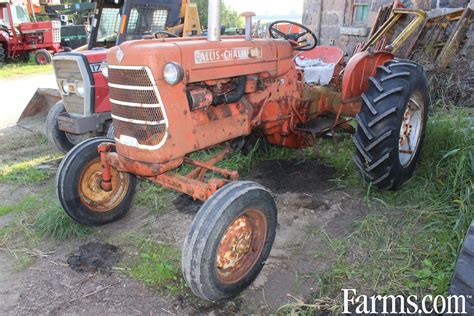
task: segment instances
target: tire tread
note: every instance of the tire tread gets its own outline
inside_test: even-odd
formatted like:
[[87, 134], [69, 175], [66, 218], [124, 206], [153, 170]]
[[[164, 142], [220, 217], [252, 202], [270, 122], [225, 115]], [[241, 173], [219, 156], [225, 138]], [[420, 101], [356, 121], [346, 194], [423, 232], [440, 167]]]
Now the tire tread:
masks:
[[367, 92], [361, 95], [363, 106], [361, 112], [356, 115], [356, 120], [358, 124], [354, 138], [356, 153], [353, 160], [364, 177], [381, 190], [397, 188], [411, 176], [422, 146], [424, 130], [422, 132], [419, 149], [412, 163], [407, 167], [402, 167], [398, 160], [398, 146], [401, 121], [409, 98], [414, 91], [422, 91], [425, 107], [424, 128], [426, 125], [426, 121], [429, 109], [428, 83], [422, 67], [412, 61], [395, 59], [382, 66], [377, 67], [376, 75], [369, 80], [369, 88]]

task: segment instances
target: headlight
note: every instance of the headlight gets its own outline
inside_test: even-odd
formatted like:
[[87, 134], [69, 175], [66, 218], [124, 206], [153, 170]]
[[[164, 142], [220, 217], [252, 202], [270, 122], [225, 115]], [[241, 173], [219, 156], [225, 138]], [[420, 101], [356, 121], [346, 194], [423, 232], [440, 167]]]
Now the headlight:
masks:
[[104, 61], [104, 62], [101, 63], [101, 71], [104, 77], [107, 79], [109, 78], [109, 67], [108, 63]]
[[178, 83], [182, 80], [184, 76], [184, 72], [182, 66], [175, 62], [170, 62], [165, 65], [164, 70], [164, 78], [167, 83], [171, 85], [174, 85]]
[[84, 84], [82, 82], [78, 82], [75, 87], [76, 89], [76, 94], [82, 97], [84, 97], [85, 92], [84, 88]]
[[69, 87], [69, 83], [65, 80], [64, 80], [60, 82], [61, 89], [63, 94], [68, 95], [70, 92]]

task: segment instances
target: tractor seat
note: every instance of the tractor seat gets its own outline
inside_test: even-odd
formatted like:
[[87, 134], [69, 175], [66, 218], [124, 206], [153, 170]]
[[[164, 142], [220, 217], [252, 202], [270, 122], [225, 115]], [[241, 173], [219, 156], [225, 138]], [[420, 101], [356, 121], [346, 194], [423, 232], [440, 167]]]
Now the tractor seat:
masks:
[[344, 51], [338, 47], [332, 46], [320, 46], [308, 51], [302, 52], [295, 57], [296, 67], [304, 72], [305, 83], [313, 85], [316, 84], [327, 85], [332, 81], [334, 74], [339, 72], [343, 61]]

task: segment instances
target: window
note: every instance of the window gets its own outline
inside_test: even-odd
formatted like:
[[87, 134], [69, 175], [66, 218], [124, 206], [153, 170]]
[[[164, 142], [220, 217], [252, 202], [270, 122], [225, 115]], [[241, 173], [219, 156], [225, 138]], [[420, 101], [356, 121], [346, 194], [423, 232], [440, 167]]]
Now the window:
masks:
[[140, 39], [145, 35], [152, 35], [159, 31], [163, 31], [165, 28], [168, 15], [168, 10], [154, 9], [154, 10], [148, 7], [139, 7], [131, 10], [127, 30], [127, 34], [126, 36], [127, 40], [131, 40]]
[[111, 42], [115, 42], [117, 38], [118, 30], [120, 19], [120, 13], [118, 8], [103, 8], [102, 11], [99, 23], [97, 37], [97, 42], [104, 42], [106, 43]]
[[364, 25], [367, 23], [368, 19], [369, 5], [368, 0], [353, 0], [353, 16], [352, 20], [353, 24], [358, 25]]
[[[28, 22], [30, 22], [30, 20], [25, 7], [18, 5], [11, 5], [12, 21], [15, 26], [21, 23]], [[10, 16], [8, 13], [7, 8], [3, 8], [3, 15], [5, 22], [5, 23], [9, 24], [10, 22]]]
[[12, 7], [13, 21], [15, 25], [22, 23], [29, 22], [30, 22], [30, 20], [27, 12], [25, 7], [17, 5], [16, 5]]

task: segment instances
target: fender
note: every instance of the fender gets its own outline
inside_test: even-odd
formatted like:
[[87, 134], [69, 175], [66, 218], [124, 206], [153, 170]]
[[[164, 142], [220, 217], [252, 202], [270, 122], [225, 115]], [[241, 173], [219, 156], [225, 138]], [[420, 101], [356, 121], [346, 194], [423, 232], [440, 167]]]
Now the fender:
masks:
[[368, 90], [369, 84], [369, 77], [375, 76], [378, 66], [382, 66], [387, 62], [394, 59], [395, 57], [392, 53], [386, 52], [378, 52], [374, 53], [366, 52], [361, 52], [352, 57], [345, 68], [342, 84], [342, 103], [349, 103], [359, 98], [362, 94]]

